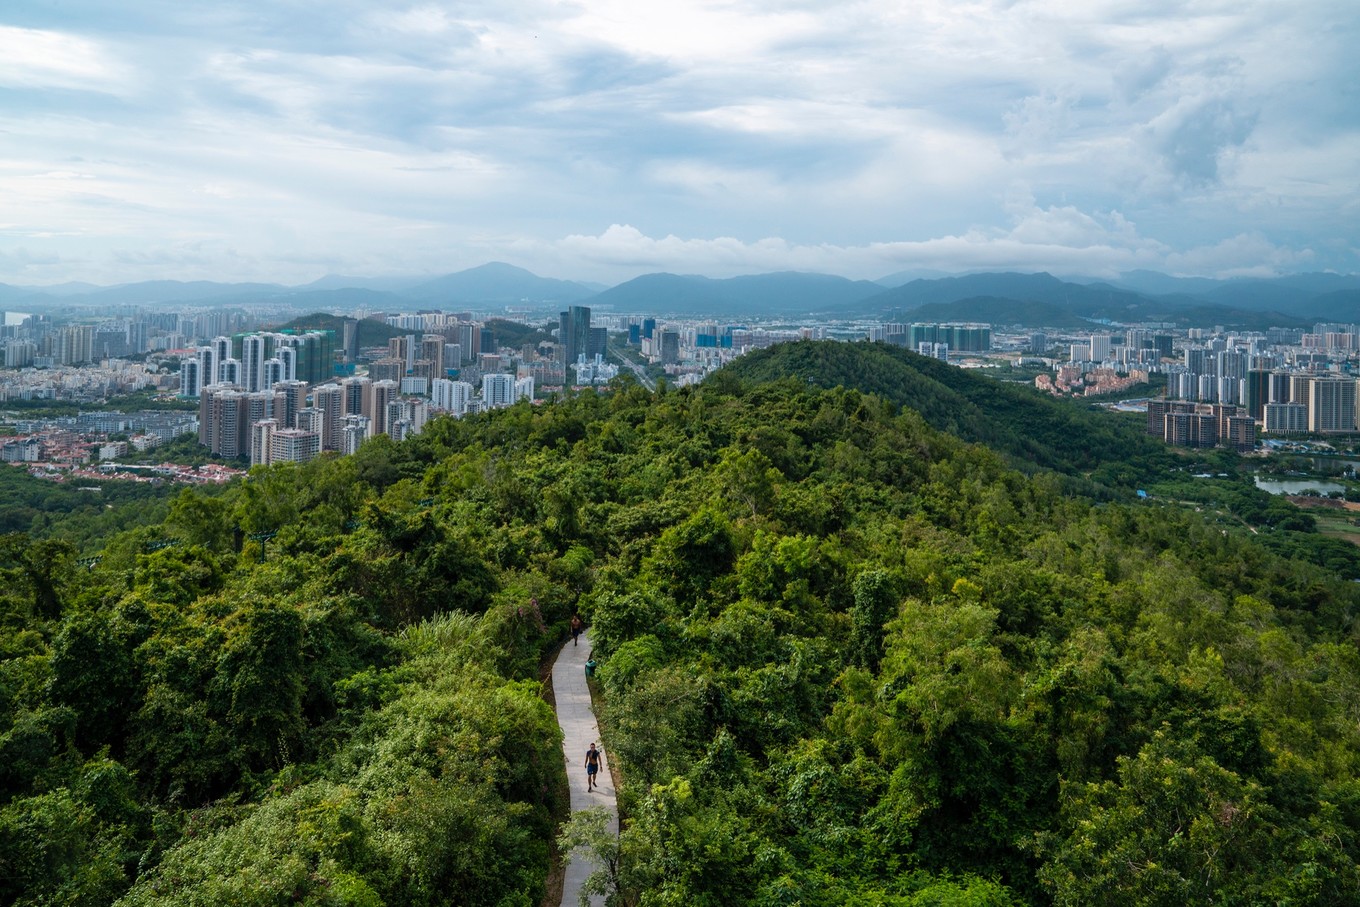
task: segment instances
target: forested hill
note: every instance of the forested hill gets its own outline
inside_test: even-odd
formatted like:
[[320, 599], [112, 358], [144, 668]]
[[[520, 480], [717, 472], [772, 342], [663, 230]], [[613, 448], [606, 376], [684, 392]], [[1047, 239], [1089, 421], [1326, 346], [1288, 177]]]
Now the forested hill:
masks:
[[1165, 445], [1147, 437], [1139, 425], [1095, 413], [1082, 404], [1055, 400], [1028, 387], [998, 381], [901, 348], [879, 343], [841, 343], [829, 341], [807, 341], [778, 345], [743, 356], [719, 372], [717, 381], [761, 382], [789, 378], [826, 388], [842, 386], [869, 393], [919, 413], [933, 427], [971, 442], [984, 444], [1011, 457], [1017, 466], [1028, 464], [1072, 474], [1093, 473], [1101, 481], [1126, 484], [1152, 465], [1166, 462]]
[[[7, 535], [0, 546], [0, 903], [25, 906], [536, 905], [543, 899], [564, 781], [559, 732], [537, 677], [578, 609], [596, 646], [602, 743], [623, 778], [615, 903], [640, 905], [931, 905], [1360, 904], [1360, 660], [1355, 643], [1360, 587], [1177, 509], [1093, 502], [1064, 492], [1054, 472], [1019, 473], [997, 455], [931, 428], [917, 411], [853, 390], [788, 379], [762, 383], [729, 376], [697, 387], [650, 393], [635, 385], [430, 424], [408, 442], [372, 438], [355, 455], [260, 469], [214, 496], [189, 488], [170, 501], [163, 521], [109, 535], [99, 560], [79, 562], [63, 540]], [[892, 382], [902, 356], [810, 345], [793, 351]], [[922, 413], [936, 410], [927, 365], [914, 386]]]

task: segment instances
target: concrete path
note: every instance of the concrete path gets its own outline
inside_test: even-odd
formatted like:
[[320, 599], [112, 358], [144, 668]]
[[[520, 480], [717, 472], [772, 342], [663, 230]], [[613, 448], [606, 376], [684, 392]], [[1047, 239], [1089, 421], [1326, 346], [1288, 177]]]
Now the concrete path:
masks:
[[[573, 646], [569, 640], [559, 653], [552, 670], [553, 689], [558, 719], [563, 732], [563, 750], [570, 790], [570, 805], [572, 812], [599, 806], [607, 807], [612, 816], [611, 831], [618, 832], [618, 819], [614, 785], [608, 768], [608, 756], [601, 740], [584, 673], [584, 666], [591, 651], [589, 636], [582, 632], [578, 645]], [[583, 855], [573, 854], [566, 868], [561, 907], [575, 907], [579, 902], [581, 884], [597, 867]], [[596, 777], [597, 785], [593, 792], [587, 794], [587, 776], [584, 765], [586, 751], [593, 741], [601, 753], [601, 768]], [[603, 905], [603, 898], [597, 897], [591, 899], [592, 905]]]

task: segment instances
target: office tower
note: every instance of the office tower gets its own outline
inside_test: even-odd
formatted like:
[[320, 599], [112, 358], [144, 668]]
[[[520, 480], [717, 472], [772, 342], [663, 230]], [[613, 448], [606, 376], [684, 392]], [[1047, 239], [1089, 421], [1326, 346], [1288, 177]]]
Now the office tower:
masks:
[[596, 355], [603, 357], [607, 355], [608, 329], [604, 327], [597, 327], [591, 326], [589, 333], [589, 340], [586, 353], [588, 359], [593, 360]]
[[446, 377], [450, 371], [460, 368], [463, 360], [462, 352], [463, 348], [459, 343], [446, 343], [440, 365], [441, 371], [437, 377]]
[[1174, 357], [1174, 338], [1172, 335], [1160, 334], [1155, 334], [1151, 339], [1152, 348], [1158, 360], [1166, 359], [1170, 359]]
[[264, 465], [269, 465], [271, 461], [272, 439], [275, 430], [279, 428], [278, 422], [273, 419], [264, 419], [251, 423], [250, 428], [250, 463], [252, 467]]
[[666, 329], [661, 331], [660, 338], [660, 351], [662, 364], [675, 364], [679, 362], [679, 332], [673, 329]]
[[1356, 430], [1356, 379], [1349, 377], [1313, 377], [1309, 383], [1308, 418], [1308, 431], [1314, 433], [1352, 432]]
[[201, 396], [200, 371], [200, 361], [196, 358], [187, 358], [181, 361], [180, 374], [180, 397], [197, 397]]
[[1044, 355], [1048, 350], [1049, 342], [1047, 334], [1042, 332], [1036, 332], [1030, 335], [1029, 343], [1030, 351], [1037, 355]]
[[345, 389], [339, 384], [331, 383], [318, 386], [311, 391], [313, 408], [321, 411], [323, 419], [322, 449], [327, 450], [342, 450], [343, 438]]
[[641, 335], [643, 339], [653, 339], [656, 327], [656, 322], [654, 318], [644, 318], [641, 327]]
[[588, 356], [591, 337], [591, 311], [589, 307], [579, 306], [570, 306], [567, 311], [559, 313], [559, 330], [557, 350], [557, 358], [564, 366], [574, 364], [583, 354]]
[[482, 396], [484, 405], [488, 408], [496, 408], [510, 406], [514, 401], [514, 390], [515, 380], [514, 376], [506, 374], [488, 374], [483, 377]]
[[459, 323], [455, 329], [458, 344], [460, 349], [461, 357], [459, 361], [449, 363], [451, 367], [457, 367], [469, 361], [479, 352], [480, 346], [479, 328], [471, 323]]
[[344, 359], [348, 362], [354, 362], [358, 357], [359, 345], [358, 341], [359, 329], [359, 322], [354, 319], [344, 319], [342, 333], [342, 347]]

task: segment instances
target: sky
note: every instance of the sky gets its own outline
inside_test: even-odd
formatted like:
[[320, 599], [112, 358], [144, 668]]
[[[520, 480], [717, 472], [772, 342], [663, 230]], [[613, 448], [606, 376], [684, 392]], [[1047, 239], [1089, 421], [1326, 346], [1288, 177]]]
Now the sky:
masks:
[[326, 275], [440, 274], [501, 260], [546, 276], [614, 283], [657, 270], [715, 277], [798, 269], [871, 279], [897, 272], [1036, 271], [1107, 278], [1135, 268], [1212, 278], [1360, 268], [1360, 5], [1353, 0], [768, 0], [363, 2], [359, 0], [7, 0], [0, 9], [0, 282], [25, 285], [177, 279], [303, 283]]

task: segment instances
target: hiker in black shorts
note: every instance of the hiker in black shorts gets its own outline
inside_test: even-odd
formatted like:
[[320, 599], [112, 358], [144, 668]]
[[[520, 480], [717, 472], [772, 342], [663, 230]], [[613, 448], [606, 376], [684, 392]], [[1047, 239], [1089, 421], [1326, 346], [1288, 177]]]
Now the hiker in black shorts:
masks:
[[585, 766], [588, 778], [588, 792], [593, 791], [597, 785], [595, 778], [600, 766], [600, 754], [596, 747], [596, 743], [591, 742], [585, 758]]

